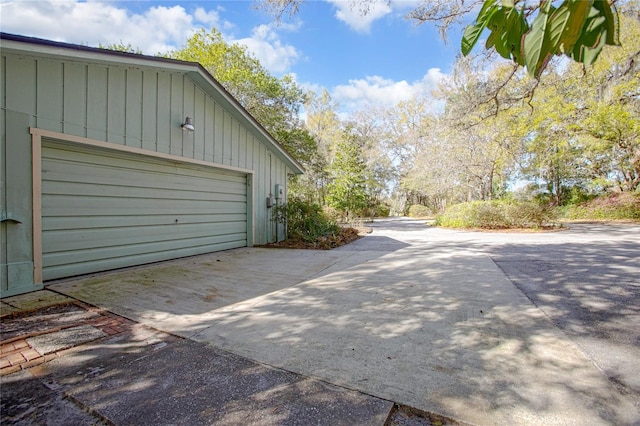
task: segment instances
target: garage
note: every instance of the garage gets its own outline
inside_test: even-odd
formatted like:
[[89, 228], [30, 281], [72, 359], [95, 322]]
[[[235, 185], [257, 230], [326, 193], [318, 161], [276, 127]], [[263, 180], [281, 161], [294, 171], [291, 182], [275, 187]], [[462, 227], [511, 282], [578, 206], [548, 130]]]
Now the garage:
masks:
[[43, 280], [49, 280], [181, 257], [247, 246], [247, 174], [122, 152], [42, 139], [42, 252]]
[[287, 229], [274, 221], [273, 206], [286, 204], [289, 177], [303, 173], [303, 168], [295, 159], [201, 64], [0, 33], [1, 116], [0, 122], [0, 298], [43, 289], [49, 281], [224, 250], [265, 244], [285, 239]]

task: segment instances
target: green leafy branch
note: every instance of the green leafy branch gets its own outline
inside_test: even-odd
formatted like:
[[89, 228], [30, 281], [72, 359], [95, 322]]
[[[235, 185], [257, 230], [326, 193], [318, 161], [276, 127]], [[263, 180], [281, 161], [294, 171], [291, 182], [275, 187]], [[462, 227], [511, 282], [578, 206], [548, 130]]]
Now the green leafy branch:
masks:
[[605, 45], [620, 45], [618, 14], [614, 4], [606, 0], [566, 0], [556, 7], [551, 0], [542, 0], [537, 7], [529, 7], [515, 0], [485, 0], [475, 22], [465, 28], [461, 43], [461, 50], [464, 56], [469, 54], [480, 38], [485, 29], [490, 31], [485, 45], [487, 49], [494, 48], [501, 56], [527, 68], [528, 73], [537, 80], [553, 55], [565, 55], [577, 62], [589, 65], [595, 61]]

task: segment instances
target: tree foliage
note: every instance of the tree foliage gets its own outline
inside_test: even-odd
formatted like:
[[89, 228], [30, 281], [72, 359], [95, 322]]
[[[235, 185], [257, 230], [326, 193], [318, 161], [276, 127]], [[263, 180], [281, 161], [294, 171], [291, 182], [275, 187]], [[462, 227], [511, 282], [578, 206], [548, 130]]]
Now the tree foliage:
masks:
[[327, 190], [327, 202], [329, 206], [352, 215], [358, 215], [368, 204], [366, 185], [366, 164], [362, 154], [362, 142], [354, 132], [352, 128], [347, 127], [343, 132], [342, 139], [337, 143], [334, 159], [328, 170], [330, 178]]
[[620, 45], [618, 15], [615, 5], [608, 0], [565, 0], [560, 3], [549, 0], [541, 1], [533, 7], [529, 2], [514, 0], [485, 0], [475, 22], [466, 27], [461, 42], [461, 50], [464, 56], [468, 55], [486, 29], [490, 31], [485, 44], [486, 49], [494, 48], [502, 57], [512, 60], [519, 65], [525, 66], [532, 77], [539, 78], [553, 55], [565, 55], [577, 62], [591, 65], [597, 58], [605, 45]]

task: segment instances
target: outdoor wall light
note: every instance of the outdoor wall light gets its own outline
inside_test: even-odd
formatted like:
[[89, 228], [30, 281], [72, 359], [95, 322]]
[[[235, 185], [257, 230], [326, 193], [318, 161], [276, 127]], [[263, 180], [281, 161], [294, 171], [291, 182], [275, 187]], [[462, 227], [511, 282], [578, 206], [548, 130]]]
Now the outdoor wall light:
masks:
[[185, 121], [181, 126], [183, 129], [184, 130], [190, 131], [194, 131], [195, 129], [192, 118], [186, 116]]

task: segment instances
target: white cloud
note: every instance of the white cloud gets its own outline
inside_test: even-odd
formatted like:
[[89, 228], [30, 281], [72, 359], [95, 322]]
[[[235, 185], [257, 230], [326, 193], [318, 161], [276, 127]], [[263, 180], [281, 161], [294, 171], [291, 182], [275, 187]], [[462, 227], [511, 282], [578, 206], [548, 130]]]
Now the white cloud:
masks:
[[[251, 37], [234, 40], [233, 42], [246, 46], [249, 52], [256, 56], [263, 66], [270, 72], [276, 74], [282, 74], [287, 72], [301, 57], [300, 52], [293, 46], [282, 43], [278, 35], [270, 25], [260, 25], [254, 28]], [[296, 30], [300, 25], [286, 27], [282, 29]]]
[[399, 102], [408, 100], [416, 96], [428, 97], [445, 75], [437, 68], [432, 68], [426, 73], [422, 79], [411, 83], [404, 80], [400, 81], [395, 81], [378, 76], [368, 76], [363, 79], [349, 80], [349, 85], [339, 85], [333, 88], [331, 92], [332, 98], [340, 104], [344, 110], [352, 112], [363, 108], [368, 105], [381, 106], [386, 107], [395, 105]]
[[335, 0], [327, 0], [337, 8], [335, 15], [337, 19], [344, 22], [352, 29], [357, 32], [364, 33], [369, 33], [372, 22], [392, 12], [391, 6], [384, 0], [375, 0], [359, 4], [355, 1]]
[[[181, 47], [197, 27], [208, 29], [214, 27], [226, 30], [233, 28], [233, 24], [220, 18], [220, 8], [212, 9], [197, 7], [191, 14], [183, 6], [152, 6], [138, 13], [134, 13], [126, 8], [127, 3], [117, 4], [101, 1], [79, 2], [66, 0], [20, 1], [6, 1], [2, 0], [2, 31], [12, 33], [92, 46], [120, 43], [129, 44], [134, 48], [138, 48], [145, 54], [154, 55]], [[299, 58], [300, 54], [295, 47], [282, 43], [271, 26], [261, 25], [255, 28], [251, 37], [235, 40], [229, 36], [225, 38], [230, 42], [236, 42], [246, 46], [270, 72], [277, 74], [286, 73]], [[280, 30], [293, 31], [298, 30], [302, 23], [297, 22], [280, 26]]]
[[220, 23], [220, 19], [218, 11], [210, 10], [206, 10], [201, 7], [197, 7], [194, 13], [194, 18], [201, 23], [206, 25], [210, 28], [211, 27], [218, 27]]
[[193, 32], [194, 27], [201, 26], [208, 28], [226, 24], [221, 22], [217, 10], [209, 10], [199, 7], [191, 15], [181, 6], [153, 6], [139, 13], [132, 13], [128, 9], [106, 2], [85, 2], [45, 0], [34, 2], [11, 1], [2, 2], [2, 30], [7, 32], [93, 46], [122, 42], [151, 55], [180, 47]]

